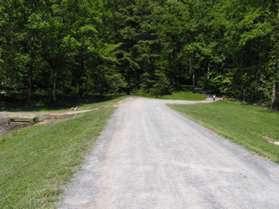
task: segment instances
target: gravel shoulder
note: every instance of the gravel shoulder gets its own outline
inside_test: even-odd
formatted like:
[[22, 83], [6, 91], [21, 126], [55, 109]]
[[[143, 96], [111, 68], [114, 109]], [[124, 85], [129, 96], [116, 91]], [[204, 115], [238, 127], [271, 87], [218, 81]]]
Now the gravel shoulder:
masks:
[[236, 145], [195, 123], [169, 108], [166, 104], [192, 104], [196, 102], [148, 99], [144, 98], [129, 98], [119, 105], [91, 152], [86, 159], [82, 168], [76, 175], [67, 189], [63, 198], [58, 205], [58, 209], [188, 209], [278, 209], [279, 201], [279, 166]]

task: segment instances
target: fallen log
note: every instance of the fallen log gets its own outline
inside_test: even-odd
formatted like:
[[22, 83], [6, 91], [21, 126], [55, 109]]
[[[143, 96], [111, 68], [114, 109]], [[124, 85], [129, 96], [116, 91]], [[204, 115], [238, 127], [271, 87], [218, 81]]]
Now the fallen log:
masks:
[[32, 118], [10, 118], [8, 122], [9, 125], [13, 123], [24, 123], [33, 124], [34, 123], [34, 119]]

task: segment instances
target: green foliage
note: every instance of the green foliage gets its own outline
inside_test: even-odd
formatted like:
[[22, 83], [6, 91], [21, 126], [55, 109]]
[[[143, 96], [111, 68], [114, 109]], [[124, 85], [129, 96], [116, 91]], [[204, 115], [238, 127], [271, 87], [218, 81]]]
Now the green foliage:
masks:
[[[233, 80], [233, 75], [232, 73], [228, 73], [224, 75], [213, 73], [215, 72], [211, 72], [209, 75], [209, 78], [207, 83], [207, 87], [215, 92], [217, 92], [223, 94], [229, 94], [233, 92], [232, 86]], [[233, 96], [232, 94], [231, 96]]]
[[32, 119], [33, 123], [38, 123], [40, 121], [39, 117], [35, 117]]
[[189, 1], [163, 0], [159, 1], [151, 0], [129, 0], [93, 1], [86, 0], [28, 1], [13, 0], [1, 3], [0, 10], [0, 90], [5, 92], [12, 97], [19, 95], [31, 100], [33, 95], [40, 95], [53, 101], [62, 96], [86, 97], [93, 95], [100, 95], [115, 92], [125, 92], [129, 94], [140, 91], [149, 94], [160, 95], [168, 93], [174, 90], [183, 90], [183, 86], [190, 85], [194, 88], [203, 88], [211, 92], [220, 93], [235, 97], [252, 102], [262, 101], [266, 102], [275, 101], [274, 96], [274, 84], [279, 84], [278, 71], [279, 50], [278, 9], [277, 3], [272, 1], [229, 0], [199, 0]]
[[81, 33], [97, 33], [98, 32], [96, 28], [92, 25], [86, 25], [81, 27], [79, 28], [81, 29], [79, 29]]

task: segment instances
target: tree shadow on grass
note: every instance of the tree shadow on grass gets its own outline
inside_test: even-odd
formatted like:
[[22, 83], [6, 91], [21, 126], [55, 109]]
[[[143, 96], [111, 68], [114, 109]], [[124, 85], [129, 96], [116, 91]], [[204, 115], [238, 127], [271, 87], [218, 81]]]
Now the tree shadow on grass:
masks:
[[41, 111], [57, 111], [74, 107], [78, 107], [91, 104], [96, 103], [104, 102], [121, 96], [122, 95], [108, 95], [102, 96], [98, 95], [96, 96], [92, 96], [85, 98], [80, 98], [66, 97], [60, 98], [57, 102], [53, 103], [48, 102], [43, 99], [39, 98], [35, 98], [32, 102], [33, 103], [29, 104], [26, 102], [22, 100], [11, 99], [7, 98], [3, 99], [0, 100], [0, 111], [19, 112], [26, 111], [30, 112]]

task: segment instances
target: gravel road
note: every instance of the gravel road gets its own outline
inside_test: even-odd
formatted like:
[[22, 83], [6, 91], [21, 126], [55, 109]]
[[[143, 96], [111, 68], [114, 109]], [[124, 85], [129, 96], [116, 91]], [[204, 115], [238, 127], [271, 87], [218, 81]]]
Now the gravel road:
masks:
[[118, 107], [93, 149], [86, 159], [82, 168], [76, 175], [66, 191], [64, 197], [57, 207], [61, 209], [279, 209], [279, 166], [261, 157], [255, 155], [202, 127], [167, 107], [166, 103], [192, 103], [183, 101], [171, 101], [140, 98], [129, 98]]

